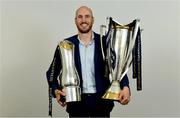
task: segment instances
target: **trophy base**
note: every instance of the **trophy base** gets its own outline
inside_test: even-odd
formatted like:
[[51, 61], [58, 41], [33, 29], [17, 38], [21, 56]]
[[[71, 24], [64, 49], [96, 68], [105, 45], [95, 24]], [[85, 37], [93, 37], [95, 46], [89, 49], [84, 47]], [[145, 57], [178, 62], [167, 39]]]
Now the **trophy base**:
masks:
[[119, 97], [119, 94], [110, 92], [108, 92], [104, 94], [102, 98], [105, 99], [107, 99], [117, 101], [119, 100], [118, 95]]
[[110, 86], [106, 92], [102, 97], [103, 99], [107, 99], [116, 101], [119, 100], [119, 95], [121, 88], [120, 90], [120, 85], [118, 80], [114, 80], [112, 81]]
[[81, 101], [81, 88], [77, 86], [67, 86], [69, 87], [65, 87], [64, 90], [66, 94], [65, 98], [66, 100], [64, 101], [69, 102]]

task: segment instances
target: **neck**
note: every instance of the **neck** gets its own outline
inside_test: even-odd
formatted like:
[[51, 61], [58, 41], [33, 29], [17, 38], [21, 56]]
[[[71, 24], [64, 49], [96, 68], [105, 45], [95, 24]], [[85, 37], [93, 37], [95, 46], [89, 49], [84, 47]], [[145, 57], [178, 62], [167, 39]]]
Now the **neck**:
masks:
[[92, 31], [91, 31], [87, 33], [82, 33], [78, 32], [78, 34], [80, 38], [80, 40], [85, 44], [83, 45], [88, 45], [92, 38]]

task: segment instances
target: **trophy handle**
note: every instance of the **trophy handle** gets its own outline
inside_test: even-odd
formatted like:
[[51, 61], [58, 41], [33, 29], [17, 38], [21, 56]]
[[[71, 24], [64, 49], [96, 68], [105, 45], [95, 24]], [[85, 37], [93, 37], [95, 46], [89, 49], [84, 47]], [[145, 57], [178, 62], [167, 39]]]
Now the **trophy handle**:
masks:
[[[105, 60], [105, 53], [103, 47], [103, 35], [106, 36], [107, 36], [109, 32], [110, 29], [109, 28], [111, 27], [112, 23], [112, 17], [107, 17], [106, 20], [106, 25], [101, 25], [100, 28], [100, 38], [101, 48], [102, 52], [103, 60]], [[106, 42], [105, 40], [106, 43], [106, 45], [105, 43], [106, 47], [108, 42], [105, 38]], [[106, 38], [107, 38], [108, 37], [106, 37]], [[106, 49], [105, 48], [105, 50], [106, 50]]]
[[105, 53], [103, 47], [103, 34], [105, 34], [104, 28], [106, 28], [106, 26], [105, 25], [101, 25], [100, 28], [100, 40], [101, 48], [103, 59], [104, 61], [105, 59]]
[[[133, 32], [132, 41], [133, 39], [133, 45], [131, 46], [134, 46], [134, 45], [137, 35], [140, 24], [140, 19], [135, 19], [135, 24]], [[132, 48], [133, 48], [133, 47], [132, 47]]]

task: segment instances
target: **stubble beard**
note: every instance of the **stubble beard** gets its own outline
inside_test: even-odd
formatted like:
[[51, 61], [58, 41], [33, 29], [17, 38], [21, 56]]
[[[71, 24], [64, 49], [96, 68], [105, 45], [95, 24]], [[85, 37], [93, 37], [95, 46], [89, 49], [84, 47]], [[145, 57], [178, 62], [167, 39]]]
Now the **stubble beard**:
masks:
[[[77, 25], [78, 30], [79, 32], [85, 34], [83, 33], [87, 33], [91, 31], [92, 27], [92, 22], [90, 25], [87, 23], [85, 24], [89, 25], [87, 29], [84, 29]], [[80, 24], [81, 25], [84, 23]]]

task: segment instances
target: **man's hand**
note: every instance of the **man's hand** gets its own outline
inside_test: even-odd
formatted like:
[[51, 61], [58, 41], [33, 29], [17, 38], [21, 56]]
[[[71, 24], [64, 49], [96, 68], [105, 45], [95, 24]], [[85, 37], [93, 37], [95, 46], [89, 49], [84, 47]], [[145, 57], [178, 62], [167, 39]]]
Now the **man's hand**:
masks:
[[124, 87], [123, 90], [122, 89], [119, 95], [119, 102], [123, 105], [125, 105], [129, 103], [130, 99], [130, 89], [128, 87]]
[[60, 100], [63, 99], [60, 97], [65, 97], [65, 93], [63, 91], [56, 89], [55, 92], [56, 99], [59, 104], [63, 107], [66, 106], [66, 102]]

